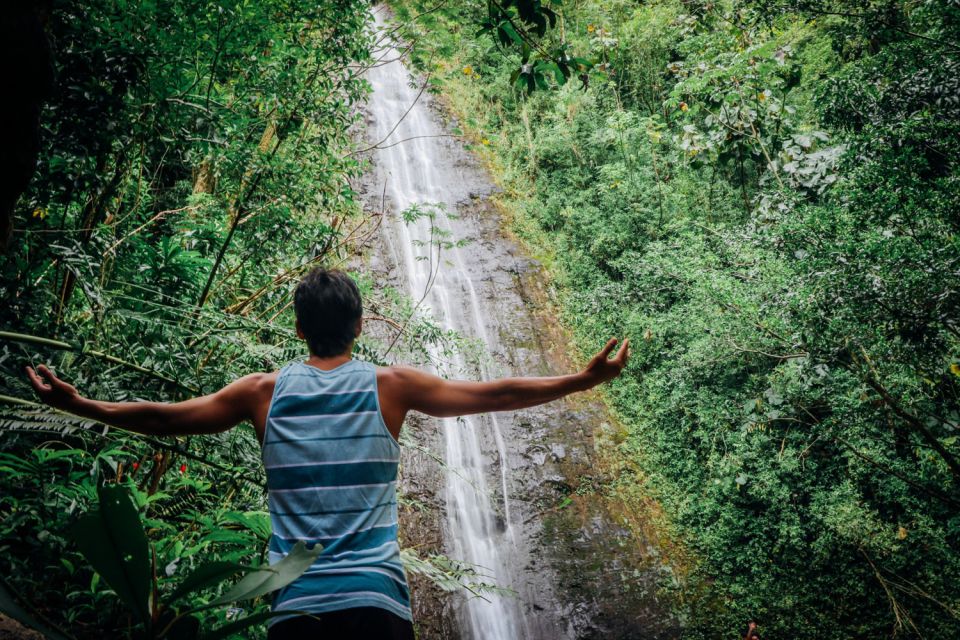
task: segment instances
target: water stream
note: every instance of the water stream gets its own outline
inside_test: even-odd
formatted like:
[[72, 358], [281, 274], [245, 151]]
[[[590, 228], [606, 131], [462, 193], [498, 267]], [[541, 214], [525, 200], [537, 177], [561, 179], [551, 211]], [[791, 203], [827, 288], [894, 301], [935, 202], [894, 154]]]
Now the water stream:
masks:
[[[450, 214], [470, 193], [471, 180], [461, 172], [444, 141], [445, 131], [439, 126], [408, 71], [399, 59], [369, 69], [367, 77], [374, 91], [367, 107], [372, 118], [369, 137], [380, 144], [373, 158], [384, 173], [384, 196], [394, 214], [417, 207], [425, 214], [409, 223], [399, 215], [390, 215], [385, 235], [394, 261], [405, 272], [409, 295], [427, 308], [444, 328], [454, 329], [493, 347], [486, 320], [491, 309], [480, 301], [474, 279], [485, 275], [471, 270], [460, 248], [450, 242], [464, 238], [465, 228]], [[450, 556], [480, 567], [497, 585], [509, 586], [514, 583], [511, 567], [516, 555], [517, 540], [512, 522], [506, 467], [499, 463], [497, 477], [490, 477], [485, 461], [490, 453], [499, 461], [508, 455], [497, 415], [443, 419], [446, 473], [445, 499]], [[503, 640], [529, 636], [529, 628], [515, 598], [490, 593], [484, 598], [468, 598], [464, 605], [464, 617], [469, 637]], [[462, 355], [454, 355], [451, 374], [468, 370]], [[399, 52], [391, 46], [379, 53], [383, 59], [398, 58]], [[484, 439], [493, 439], [493, 452], [485, 447]], [[481, 365], [480, 377], [490, 377], [486, 367]], [[497, 505], [490, 497], [497, 494]]]

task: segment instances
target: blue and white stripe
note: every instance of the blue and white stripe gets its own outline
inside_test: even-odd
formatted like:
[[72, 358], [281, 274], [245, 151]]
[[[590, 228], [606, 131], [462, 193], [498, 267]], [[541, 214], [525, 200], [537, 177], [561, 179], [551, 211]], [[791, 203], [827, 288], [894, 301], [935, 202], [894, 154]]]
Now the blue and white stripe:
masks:
[[269, 561], [276, 564], [300, 541], [325, 547], [311, 567], [298, 579], [276, 594], [272, 609], [320, 613], [348, 608], [371, 606], [385, 609], [411, 621], [409, 592], [397, 545], [396, 479], [401, 450], [384, 423], [378, 402], [375, 367], [367, 363], [351, 360], [328, 372], [302, 363], [287, 365], [279, 373], [267, 419], [262, 454], [267, 476], [268, 500], [273, 530], [269, 548]]

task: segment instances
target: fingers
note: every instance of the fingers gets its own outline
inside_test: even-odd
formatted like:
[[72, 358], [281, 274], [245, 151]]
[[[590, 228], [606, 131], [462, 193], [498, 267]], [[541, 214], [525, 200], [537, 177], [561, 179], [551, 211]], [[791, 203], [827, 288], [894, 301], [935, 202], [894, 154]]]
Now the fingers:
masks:
[[59, 379], [46, 365], [42, 364], [37, 366], [37, 371], [45, 377], [49, 382], [49, 388], [56, 388], [63, 387], [66, 383]]
[[618, 341], [616, 337], [609, 339], [604, 348], [601, 350], [600, 355], [605, 359], [607, 358]]
[[[627, 337], [621, 344], [613, 359], [615, 361], [621, 364], [625, 364], [629, 354], [629, 340]], [[614, 337], [609, 340], [599, 354], [605, 359], [607, 359], [615, 346], [619, 342], [618, 338]]]
[[26, 373], [31, 384], [37, 393], [49, 392], [56, 388], [62, 388], [68, 385], [61, 380], [45, 365], [42, 364], [37, 366], [36, 371], [31, 367], [26, 367]]
[[42, 379], [37, 374], [32, 367], [26, 367], [26, 372], [31, 385], [37, 392], [47, 391], [51, 388], [44, 383]]
[[629, 355], [629, 338], [626, 338], [621, 345], [614, 359], [616, 361], [624, 367], [626, 363]]

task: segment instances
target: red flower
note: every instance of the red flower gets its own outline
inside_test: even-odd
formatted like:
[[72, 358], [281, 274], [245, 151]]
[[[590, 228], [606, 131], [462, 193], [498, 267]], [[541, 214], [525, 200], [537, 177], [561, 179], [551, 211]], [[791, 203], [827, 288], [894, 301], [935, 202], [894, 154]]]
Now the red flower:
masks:
[[133, 462], [131, 466], [132, 466], [133, 471], [136, 471], [139, 467], [139, 463], [137, 462]]
[[180, 473], [185, 473], [187, 469], [187, 465], [185, 463], [180, 465]]

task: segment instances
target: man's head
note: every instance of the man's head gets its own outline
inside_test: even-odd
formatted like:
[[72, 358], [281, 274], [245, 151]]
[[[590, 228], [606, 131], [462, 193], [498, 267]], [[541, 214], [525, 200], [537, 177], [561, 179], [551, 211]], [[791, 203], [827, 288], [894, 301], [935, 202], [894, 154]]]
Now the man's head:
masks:
[[297, 286], [294, 296], [294, 305], [297, 322], [298, 334], [306, 340], [312, 354], [319, 357], [331, 357], [345, 353], [360, 332], [361, 327], [362, 303], [358, 287], [348, 275], [341, 271], [316, 268], [307, 274]]

